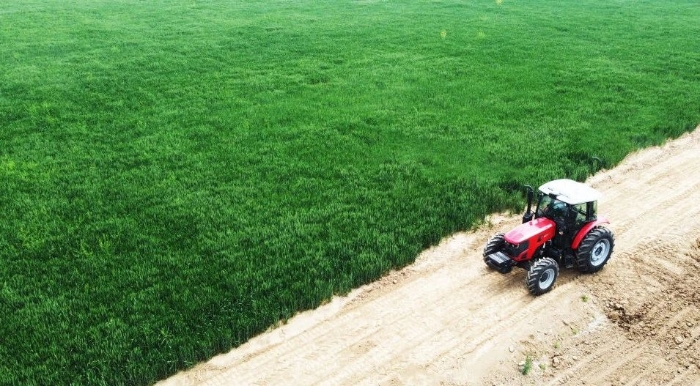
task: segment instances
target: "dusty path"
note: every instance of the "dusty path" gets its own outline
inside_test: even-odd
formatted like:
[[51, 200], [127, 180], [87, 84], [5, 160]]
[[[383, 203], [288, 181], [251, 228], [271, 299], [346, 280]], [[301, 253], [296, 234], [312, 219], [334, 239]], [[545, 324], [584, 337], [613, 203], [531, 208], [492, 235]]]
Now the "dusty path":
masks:
[[[595, 275], [581, 275], [565, 269], [552, 292], [536, 298], [529, 295], [524, 285], [525, 271], [517, 269], [505, 276], [485, 268], [480, 252], [491, 233], [518, 225], [520, 215], [495, 218], [475, 233], [460, 233], [444, 240], [440, 245], [424, 252], [415, 264], [312, 311], [302, 313], [283, 326], [255, 338], [240, 347], [163, 381], [162, 385], [358, 385], [432, 385], [553, 384], [700, 385], [700, 129], [673, 142], [628, 156], [617, 168], [597, 174], [587, 182], [603, 192], [598, 210], [612, 218], [617, 247], [607, 268]], [[518, 369], [528, 356], [533, 363], [529, 375], [522, 375]]]

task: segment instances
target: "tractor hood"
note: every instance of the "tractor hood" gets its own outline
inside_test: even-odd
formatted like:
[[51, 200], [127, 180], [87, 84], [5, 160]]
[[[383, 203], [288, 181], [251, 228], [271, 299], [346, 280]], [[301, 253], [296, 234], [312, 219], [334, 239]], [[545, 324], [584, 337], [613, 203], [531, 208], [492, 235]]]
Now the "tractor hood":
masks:
[[555, 228], [555, 222], [547, 218], [538, 218], [522, 224], [513, 229], [505, 234], [504, 237], [506, 241], [512, 244], [519, 244], [537, 237], [539, 241], [545, 241], [552, 238], [554, 236]]

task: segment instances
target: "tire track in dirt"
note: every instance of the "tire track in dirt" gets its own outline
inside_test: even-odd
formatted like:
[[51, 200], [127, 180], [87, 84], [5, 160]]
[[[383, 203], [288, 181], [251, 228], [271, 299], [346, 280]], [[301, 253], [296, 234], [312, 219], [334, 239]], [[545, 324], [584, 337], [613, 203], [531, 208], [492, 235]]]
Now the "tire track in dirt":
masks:
[[[612, 260], [601, 272], [590, 276], [563, 269], [554, 290], [542, 297], [530, 297], [524, 284], [525, 272], [518, 269], [505, 276], [485, 268], [480, 253], [489, 235], [517, 226], [520, 216], [492, 216], [478, 231], [453, 235], [421, 255], [414, 264], [313, 310], [296, 315], [288, 323], [255, 338], [240, 347], [161, 382], [165, 385], [279, 385], [283, 384], [380, 385], [442, 384], [446, 385], [517, 384], [700, 384], [700, 182], [700, 129], [667, 144], [630, 155], [619, 166], [591, 177], [588, 182], [603, 192], [598, 209], [611, 219], [617, 242]], [[533, 363], [529, 375], [521, 375], [519, 365], [529, 358]]]

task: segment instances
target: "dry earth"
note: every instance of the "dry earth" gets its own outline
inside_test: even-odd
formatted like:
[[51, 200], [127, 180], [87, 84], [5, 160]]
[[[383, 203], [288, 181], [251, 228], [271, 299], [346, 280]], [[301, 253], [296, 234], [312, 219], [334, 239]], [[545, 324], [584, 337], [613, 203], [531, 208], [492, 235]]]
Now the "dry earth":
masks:
[[[588, 183], [604, 192], [598, 209], [612, 220], [617, 243], [609, 264], [598, 274], [584, 275], [571, 270], [563, 270], [553, 291], [541, 297], [530, 297], [524, 284], [525, 271], [518, 269], [505, 276], [490, 270], [482, 262], [481, 251], [488, 237], [494, 232], [509, 229], [519, 223], [519, 215], [494, 216], [475, 232], [455, 234], [420, 255], [415, 264], [311, 311], [299, 314], [286, 324], [261, 335], [238, 348], [161, 382], [165, 385], [518, 385], [700, 385], [700, 128], [676, 140], [628, 156], [619, 166], [591, 177]], [[526, 376], [521, 371], [526, 363], [532, 367]]]

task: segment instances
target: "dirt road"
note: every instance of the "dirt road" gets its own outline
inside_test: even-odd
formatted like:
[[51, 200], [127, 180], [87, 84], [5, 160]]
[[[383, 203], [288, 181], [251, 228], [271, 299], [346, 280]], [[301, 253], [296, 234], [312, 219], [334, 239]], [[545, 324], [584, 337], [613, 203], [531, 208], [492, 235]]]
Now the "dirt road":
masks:
[[[700, 385], [700, 129], [673, 142], [630, 155], [617, 168], [595, 175], [587, 182], [603, 192], [598, 211], [611, 219], [616, 238], [615, 252], [607, 267], [595, 275], [581, 275], [572, 270], [563, 270], [553, 291], [541, 297], [530, 297], [524, 284], [525, 270], [516, 269], [506, 276], [490, 270], [482, 263], [481, 252], [486, 239], [493, 233], [518, 225], [520, 216], [495, 216], [477, 232], [455, 234], [421, 255], [415, 264], [314, 310], [297, 315], [285, 325], [257, 337], [238, 348], [163, 381], [163, 385], [493, 385], [505, 384], [630, 385]], [[527, 376], [520, 373], [524, 364], [531, 368]]]

